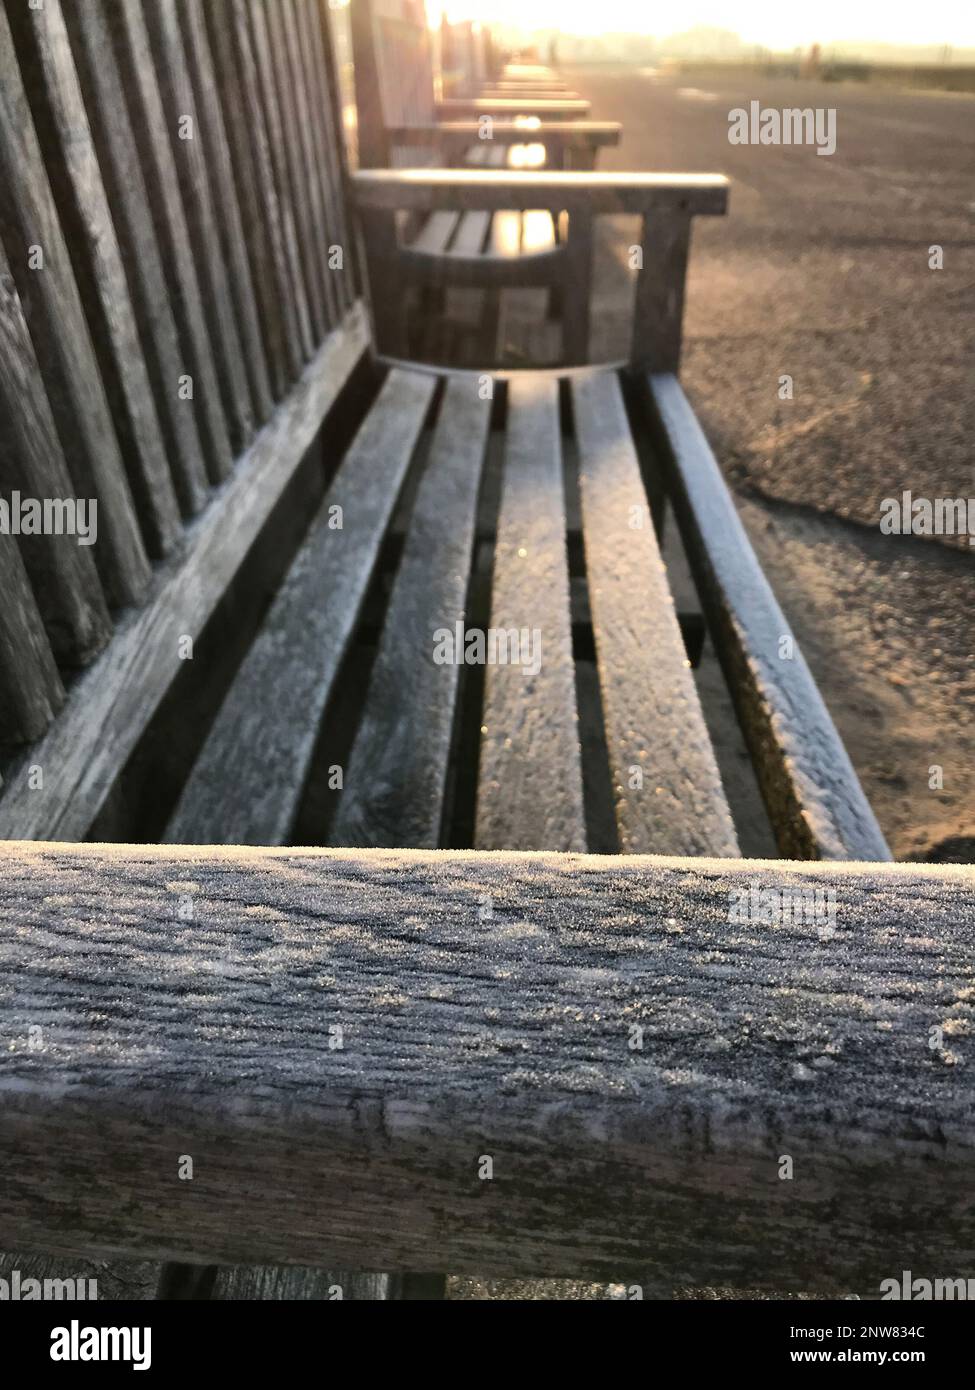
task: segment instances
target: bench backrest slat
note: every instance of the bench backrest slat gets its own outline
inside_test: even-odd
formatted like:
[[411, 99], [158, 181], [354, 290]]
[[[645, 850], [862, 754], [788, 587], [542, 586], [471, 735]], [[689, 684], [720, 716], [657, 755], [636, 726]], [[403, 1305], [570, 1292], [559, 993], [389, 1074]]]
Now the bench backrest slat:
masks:
[[[319, 389], [315, 399], [335, 401], [364, 348], [343, 194], [344, 164], [325, 4], [307, 0], [252, 5], [249, 0], [87, 0], [82, 6], [50, 0], [43, 7], [11, 6], [0, 13], [0, 498], [3, 504], [5, 594], [11, 595], [0, 644], [0, 750], [8, 775], [2, 798], [12, 833], [51, 833], [63, 809], [22, 822], [13, 808], [23, 788], [11, 784], [10, 758], [17, 747], [40, 738], [63, 697], [66, 676], [96, 660], [113, 632], [112, 609], [144, 603], [152, 591], [152, 562], [189, 554], [183, 533], [276, 411], [285, 411], [306, 366], [326, 363], [319, 349], [326, 335], [348, 322], [350, 358], [332, 395]], [[285, 472], [299, 462], [285, 444]], [[35, 511], [45, 530], [33, 535]]]
[[149, 581], [149, 564], [108, 404], [72, 266], [31, 115], [6, 11], [0, 13], [0, 220], [10, 270], [25, 313], [58, 432], [77, 493], [84, 498], [98, 498], [98, 537], [95, 559], [109, 602], [120, 605], [141, 600]]

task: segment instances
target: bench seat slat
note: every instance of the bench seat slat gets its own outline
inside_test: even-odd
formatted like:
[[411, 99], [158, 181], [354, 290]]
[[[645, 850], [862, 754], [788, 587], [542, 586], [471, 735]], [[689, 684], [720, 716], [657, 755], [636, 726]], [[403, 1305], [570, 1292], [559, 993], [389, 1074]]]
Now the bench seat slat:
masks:
[[438, 847], [460, 667], [433, 661], [434, 635], [439, 628], [454, 633], [456, 624], [463, 621], [475, 526], [477, 503], [491, 408], [468, 379], [454, 379], [446, 387], [426, 468], [419, 486], [359, 729], [354, 743], [330, 840], [331, 844], [431, 848]]
[[739, 853], [737, 839], [692, 676], [648, 505], [618, 375], [605, 372], [574, 380], [571, 387], [579, 460], [583, 531], [589, 594], [621, 852], [733, 857]]
[[[245, 658], [189, 778], [165, 837], [168, 842], [208, 843], [218, 825], [221, 844], [278, 844], [286, 840], [316, 736], [319, 720], [346, 649], [435, 388], [433, 376], [392, 371], [347, 454], [256, 639]], [[234, 798], [228, 804], [221, 771], [234, 768]], [[330, 525], [341, 507], [341, 528]], [[288, 654], [298, 651], [301, 660], [288, 661]]]
[[475, 842], [479, 849], [585, 849], [586, 839], [569, 600], [565, 507], [557, 380], [546, 376], [513, 380], [509, 386], [503, 486], [496, 545], [490, 627], [497, 630], [526, 629], [534, 652], [540, 647], [541, 667], [533, 674], [516, 664], [487, 664], [486, 673]]
[[794, 640], [791, 658], [783, 660], [781, 644], [792, 632], [756, 557], [704, 433], [675, 375], [660, 373], [649, 376], [652, 414], [672, 476], [674, 504], [709, 622], [783, 854], [789, 857], [879, 861], [891, 858], [890, 851], [799, 646]]

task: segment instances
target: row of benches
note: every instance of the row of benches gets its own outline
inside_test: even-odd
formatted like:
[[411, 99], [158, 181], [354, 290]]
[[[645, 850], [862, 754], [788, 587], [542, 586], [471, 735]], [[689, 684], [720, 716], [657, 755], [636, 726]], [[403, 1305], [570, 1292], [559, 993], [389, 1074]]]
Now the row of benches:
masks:
[[[699, 1283], [868, 1292], [890, 1268], [961, 1267], [974, 1235], [967, 1201], [975, 1105], [958, 1052], [971, 1025], [975, 884], [966, 868], [895, 866], [802, 655], [749, 545], [718, 467], [675, 375], [690, 218], [725, 210], [720, 176], [363, 168], [345, 185], [327, 5], [307, 0], [91, 0], [71, 11], [50, 1], [0, 28], [0, 74], [22, 100], [0, 103], [1, 240], [21, 293], [9, 292], [0, 375], [20, 480], [44, 490], [31, 424], [56, 403], [77, 430], [123, 364], [130, 393], [105, 391], [104, 430], [121, 437], [140, 407], [174, 419], [164, 459], [173, 488], [194, 467], [191, 440], [235, 439], [234, 452], [173, 519], [171, 543], [152, 552], [152, 509], [131, 503], [148, 556], [137, 588], [119, 597], [115, 552], [99, 540], [97, 574], [77, 583], [72, 538], [0, 543], [21, 602], [0, 608], [0, 683], [5, 751], [0, 809], [1, 1113], [0, 1235], [13, 1268], [77, 1273], [84, 1258], [119, 1297], [423, 1297], [443, 1291], [442, 1272], [634, 1279], [658, 1293]], [[632, 362], [614, 370], [444, 375], [376, 361], [350, 263], [333, 269], [326, 251], [372, 214], [490, 213], [544, 207], [568, 214], [570, 230], [610, 211], [641, 216], [644, 255]], [[784, 857], [816, 864], [744, 862], [660, 554], [661, 498], [672, 506]], [[242, 418], [229, 375], [198, 375], [180, 413], [152, 360], [208, 361], [225, 330], [219, 361], [243, 367], [254, 415]], [[834, 893], [836, 932], [790, 914], [776, 925], [730, 912], [732, 900], [788, 901], [816, 887]], [[461, 665], [457, 642], [488, 633], [529, 634], [523, 661]], [[29, 295], [27, 222], [43, 207], [47, 287]], [[87, 355], [28, 355], [56, 314]], [[98, 616], [98, 640], [65, 642], [64, 611]], [[201, 143], [179, 140], [175, 101], [194, 101]], [[61, 459], [71, 432], [49, 428], [43, 458]], [[257, 336], [230, 350], [248, 315], [248, 271]], [[262, 355], [275, 387], [262, 405], [254, 389]], [[109, 452], [103, 461], [121, 497], [127, 480]], [[367, 254], [372, 313], [380, 287]]]

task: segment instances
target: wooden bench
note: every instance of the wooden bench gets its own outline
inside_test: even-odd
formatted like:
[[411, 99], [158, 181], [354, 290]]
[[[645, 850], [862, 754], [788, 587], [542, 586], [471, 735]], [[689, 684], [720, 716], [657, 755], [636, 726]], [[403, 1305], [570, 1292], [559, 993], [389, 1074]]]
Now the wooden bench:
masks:
[[[350, 276], [327, 252], [346, 243], [337, 164], [335, 89], [322, 11], [311, 6], [151, 2], [92, 0], [70, 9], [51, 1], [0, 19], [0, 223], [6, 260], [0, 382], [11, 460], [26, 496], [72, 476], [91, 428], [142, 443], [96, 481], [142, 541], [146, 559], [124, 572], [117, 543], [86, 568], [71, 537], [0, 537], [0, 715], [5, 753], [0, 808], [1, 1242], [7, 1270], [80, 1274], [92, 1259], [104, 1294], [133, 1297], [415, 1298], [443, 1295], [443, 1272], [637, 1281], [656, 1294], [699, 1283], [868, 1293], [891, 1268], [955, 1268], [972, 1243], [973, 1086], [960, 1062], [971, 1027], [975, 882], [968, 868], [885, 865], [889, 852], [799, 649], [751, 550], [720, 471], [675, 375], [689, 217], [723, 211], [727, 188], [719, 177], [361, 171], [353, 183], [361, 209], [527, 207], [540, 191], [557, 207], [641, 215], [645, 258], [633, 363], [620, 370], [488, 376], [377, 369]], [[784, 857], [821, 863], [744, 861], [671, 598], [651, 504], [665, 482]], [[250, 283], [256, 329], [239, 394], [215, 363], [180, 415], [148, 366], [164, 350], [178, 363], [233, 322], [242, 337]], [[832, 892], [835, 931], [791, 913], [773, 926], [731, 904], [804, 901]], [[316, 198], [287, 152], [302, 93], [314, 123]], [[203, 181], [174, 113], [192, 114], [215, 167]], [[326, 214], [310, 262], [288, 255], [288, 234]], [[224, 465], [210, 452], [218, 427], [252, 431]], [[25, 250], [43, 226], [46, 287], [34, 290]], [[304, 352], [317, 290], [326, 332]], [[281, 392], [261, 405], [261, 356]], [[61, 323], [64, 350], [44, 336], [45, 317]], [[794, 1157], [796, 1182], [780, 1182], [782, 1154]]]
[[[508, 364], [522, 356], [538, 362], [558, 360], [558, 326], [546, 321], [547, 311], [561, 317], [562, 299], [548, 293], [565, 279], [566, 255], [550, 210], [541, 208], [433, 212], [430, 216], [392, 219], [376, 216], [369, 221], [390, 277], [400, 287], [394, 304], [385, 294], [375, 299], [377, 345], [387, 357], [455, 366]], [[537, 98], [468, 98], [436, 103], [431, 36], [421, 9], [397, 0], [353, 0], [350, 12], [355, 69], [358, 161], [361, 168], [467, 164], [494, 168], [542, 164], [555, 169], [592, 169], [600, 148], [619, 142], [619, 124], [563, 119], [588, 113], [588, 104]], [[535, 293], [509, 287], [512, 273], [535, 286]]]

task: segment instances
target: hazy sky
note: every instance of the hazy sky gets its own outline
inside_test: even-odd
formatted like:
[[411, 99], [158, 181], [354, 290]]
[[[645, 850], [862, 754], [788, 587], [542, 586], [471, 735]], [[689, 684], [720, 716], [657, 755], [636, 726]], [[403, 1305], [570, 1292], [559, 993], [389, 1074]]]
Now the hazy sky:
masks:
[[[950, 44], [975, 47], [975, 0], [938, 0], [926, 5], [888, 2], [884, 0], [815, 0], [807, 5], [789, 4], [779, 0], [692, 0], [679, 7], [650, 0], [445, 0], [450, 18], [478, 18], [538, 28], [555, 27], [571, 32], [590, 34], [617, 31], [650, 33], [661, 37], [702, 24], [735, 30], [744, 40], [775, 49], [786, 50], [814, 42], [827, 43], [845, 39], [912, 44]], [[427, 0], [434, 10], [441, 8], [440, 0]]]

